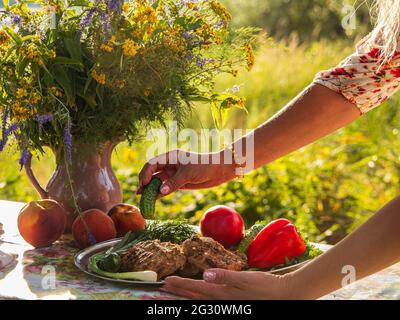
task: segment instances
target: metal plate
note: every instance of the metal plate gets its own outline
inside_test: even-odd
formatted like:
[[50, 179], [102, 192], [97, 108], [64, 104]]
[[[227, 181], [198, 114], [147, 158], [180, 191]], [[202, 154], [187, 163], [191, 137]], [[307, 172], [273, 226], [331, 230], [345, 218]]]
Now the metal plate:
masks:
[[[80, 270], [89, 275], [97, 278], [102, 279], [113, 282], [120, 283], [144, 286], [142, 285], [155, 286], [159, 286], [163, 285], [163, 281], [152, 282], [132, 280], [117, 279], [105, 277], [88, 271], [88, 262], [90, 257], [98, 252], [105, 251], [119, 242], [122, 238], [117, 238], [119, 239], [115, 239], [103, 242], [97, 244], [87, 248], [77, 253], [74, 258], [74, 263]], [[290, 266], [277, 269], [270, 271], [270, 273], [277, 274], [282, 274], [290, 272], [295, 270], [299, 268], [309, 262], [309, 260]], [[311, 244], [325, 252], [329, 249], [330, 246], [314, 243]]]

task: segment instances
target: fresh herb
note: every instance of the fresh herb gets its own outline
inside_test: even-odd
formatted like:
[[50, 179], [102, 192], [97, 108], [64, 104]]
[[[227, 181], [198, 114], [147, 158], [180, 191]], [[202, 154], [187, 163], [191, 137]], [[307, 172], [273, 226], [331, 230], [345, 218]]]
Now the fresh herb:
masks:
[[247, 250], [250, 244], [258, 234], [266, 225], [267, 224], [261, 223], [255, 223], [251, 228], [247, 230], [244, 237], [239, 244], [236, 250], [242, 253], [246, 253]]
[[162, 242], [170, 242], [180, 244], [194, 235], [198, 233], [195, 227], [188, 224], [181, 220], [170, 220], [166, 221], [152, 221], [148, 226], [145, 232], [146, 232], [148, 240], [153, 240], [158, 239]]

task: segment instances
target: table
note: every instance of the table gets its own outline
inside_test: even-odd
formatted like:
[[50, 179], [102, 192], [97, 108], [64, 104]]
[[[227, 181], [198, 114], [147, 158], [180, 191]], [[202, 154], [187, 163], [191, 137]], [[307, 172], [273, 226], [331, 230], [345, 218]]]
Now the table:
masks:
[[[0, 200], [0, 223], [3, 223], [5, 233], [0, 236], [0, 251], [18, 254], [18, 261], [15, 266], [4, 272], [0, 272], [0, 299], [95, 299], [99, 300], [108, 299], [159, 300], [178, 299], [178, 297], [159, 291], [155, 288], [142, 286], [134, 287], [126, 285], [118, 285], [88, 276], [76, 268], [73, 263], [73, 256], [78, 250], [73, 245], [72, 238], [65, 236], [49, 248], [34, 249], [20, 237], [16, 223], [18, 213], [24, 203], [5, 201]], [[381, 272], [353, 284], [321, 299], [400, 299], [400, 263]]]

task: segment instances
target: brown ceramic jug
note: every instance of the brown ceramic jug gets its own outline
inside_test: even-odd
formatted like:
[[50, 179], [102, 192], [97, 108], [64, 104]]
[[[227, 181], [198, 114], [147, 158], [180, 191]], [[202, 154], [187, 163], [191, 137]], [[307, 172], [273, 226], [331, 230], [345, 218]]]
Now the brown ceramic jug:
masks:
[[[56, 157], [56, 169], [47, 185], [46, 189], [42, 188], [40, 184], [34, 175], [31, 166], [31, 156], [25, 164], [25, 170], [30, 181], [42, 198], [54, 199], [62, 205], [68, 214], [66, 233], [70, 230], [77, 213], [75, 202], [82, 211], [94, 208], [99, 209], [107, 213], [110, 208], [122, 201], [122, 196], [120, 186], [111, 166], [111, 154], [117, 143], [108, 142], [98, 146], [94, 146], [86, 144], [76, 144], [72, 146], [71, 155], [71, 164], [67, 165], [63, 157], [60, 156], [53, 150]], [[75, 196], [75, 201], [72, 195], [72, 189]]]

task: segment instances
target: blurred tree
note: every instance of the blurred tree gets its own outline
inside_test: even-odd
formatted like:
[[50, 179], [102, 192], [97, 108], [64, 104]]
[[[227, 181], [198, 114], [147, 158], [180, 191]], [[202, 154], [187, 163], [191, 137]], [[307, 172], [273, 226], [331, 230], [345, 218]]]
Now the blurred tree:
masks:
[[[362, 0], [308, 0], [304, 1], [294, 0], [255, 0], [251, 1], [243, 0], [222, 0], [232, 12], [234, 17], [234, 23], [241, 25], [255, 25], [264, 28], [270, 35], [276, 39], [283, 39], [292, 36], [297, 36], [301, 42], [325, 38], [330, 39], [347, 37], [356, 38], [366, 34], [370, 28], [369, 2]], [[352, 15], [351, 6], [356, 9], [355, 17], [356, 21], [355, 29], [351, 28], [344, 28], [342, 22]]]

